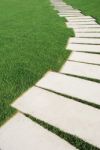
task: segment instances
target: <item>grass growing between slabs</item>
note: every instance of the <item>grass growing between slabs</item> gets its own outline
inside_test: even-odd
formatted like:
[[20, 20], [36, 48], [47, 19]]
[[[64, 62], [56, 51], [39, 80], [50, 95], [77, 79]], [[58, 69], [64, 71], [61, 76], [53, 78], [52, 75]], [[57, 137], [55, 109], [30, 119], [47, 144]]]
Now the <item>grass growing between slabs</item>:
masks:
[[69, 37], [73, 34], [71, 30], [67, 29], [64, 23], [64, 19], [62, 19], [58, 16], [56, 10], [55, 12], [50, 4], [49, 0], [43, 0], [41, 3], [41, 0], [5, 0], [1, 0], [0, 3], [0, 125], [1, 125], [14, 114], [15, 110], [9, 105], [20, 95], [30, 87], [34, 85], [49, 69], [57, 71], [64, 63], [70, 53], [65, 49], [66, 43]]
[[50, 131], [58, 136], [64, 140], [67, 141], [78, 149], [81, 150], [100, 150], [100, 149], [84, 141], [76, 136], [70, 134], [65, 132], [54, 126], [50, 124], [48, 124], [48, 123], [38, 119], [27, 114], [24, 114], [24, 115], [33, 121], [37, 123], [46, 129]]
[[79, 9], [86, 15], [93, 16], [95, 19], [96, 17], [96, 19], [100, 24], [100, 0], [64, 0], [67, 4], [72, 5], [74, 8]]

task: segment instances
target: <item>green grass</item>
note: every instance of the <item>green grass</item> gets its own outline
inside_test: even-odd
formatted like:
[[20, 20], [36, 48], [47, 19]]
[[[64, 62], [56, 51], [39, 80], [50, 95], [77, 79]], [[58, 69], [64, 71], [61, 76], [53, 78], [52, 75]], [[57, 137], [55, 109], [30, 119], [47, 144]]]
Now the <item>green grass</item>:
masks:
[[97, 22], [99, 22], [100, 24], [100, 0], [65, 0], [64, 1], [68, 3], [66, 4], [69, 4], [73, 6], [73, 7], [81, 10], [84, 14], [92, 16], [95, 18], [96, 18]]
[[70, 53], [64, 48], [69, 37], [73, 34], [71, 30], [67, 29], [64, 23], [64, 19], [61, 19], [53, 9], [53, 8], [50, 4], [49, 0], [43, 0], [41, 3], [41, 0], [1, 0], [0, 3], [0, 126], [13, 115], [16, 111], [9, 105], [19, 96], [30, 87], [34, 85], [49, 69], [57, 71], [65, 61]]

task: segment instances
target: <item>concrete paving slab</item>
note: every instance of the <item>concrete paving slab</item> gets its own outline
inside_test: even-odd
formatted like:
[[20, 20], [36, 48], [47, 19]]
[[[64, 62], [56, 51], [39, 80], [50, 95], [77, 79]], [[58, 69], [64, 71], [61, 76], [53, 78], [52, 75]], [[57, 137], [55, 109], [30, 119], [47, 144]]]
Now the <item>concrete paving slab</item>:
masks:
[[[94, 145], [100, 147], [100, 132], [98, 132], [100, 128], [100, 110], [96, 109], [91, 107], [75, 101], [58, 95], [51, 92], [46, 91], [42, 89], [40, 89], [36, 87], [32, 87], [31, 89], [18, 99], [13, 104], [12, 106], [21, 111], [37, 118], [44, 121], [49, 123], [59, 128], [64, 131], [72, 134], [81, 138], [85, 141], [89, 142], [89, 143]], [[58, 144], [57, 147], [59, 147]]]
[[100, 84], [98, 83], [97, 83], [90, 81], [74, 77], [69, 76], [54, 72], [48, 72], [36, 85], [40, 87], [48, 89], [59, 93], [67, 95], [81, 99], [86, 101], [100, 105], [100, 99], [99, 101], [100, 93]]
[[66, 22], [67, 27], [75, 29], [79, 28], [77, 29], [82, 28], [100, 28], [100, 25], [96, 24], [95, 26], [95, 24], [89, 25], [85, 24], [87, 25], [77, 25], [79, 24], [75, 25], [70, 25]]
[[78, 16], [74, 17], [67, 17], [67, 19], [74, 20], [87, 19], [94, 19], [90, 16], [84, 16], [84, 15], [81, 17], [76, 17]]
[[100, 39], [96, 38], [79, 38], [73, 37], [75, 38], [70, 38], [69, 41], [70, 45], [72, 43], [85, 44], [95, 44], [93, 45], [98, 44], [99, 46], [100, 42]]
[[63, 66], [60, 71], [61, 73], [75, 75], [85, 77], [92, 78], [100, 80], [100, 66], [97, 66], [95, 65], [82, 63], [70, 61], [66, 61], [66, 62]]
[[72, 26], [77, 25], [96, 25], [98, 24], [94, 21], [87, 21], [89, 22], [83, 21], [84, 22], [80, 21], [78, 22], [68, 22], [67, 25], [69, 26], [70, 25], [74, 25]]
[[78, 37], [83, 37], [96, 38], [100, 38], [100, 33], [77, 33], [76, 31], [75, 36]]
[[100, 45], [95, 45], [81, 44], [71, 44], [69, 43], [67, 47], [67, 49], [74, 51], [78, 51], [91, 52], [100, 53]]
[[0, 149], [3, 150], [53, 150], [57, 149], [59, 150], [63, 150], [67, 149], [74, 150], [75, 148], [68, 143], [58, 137], [54, 134], [53, 134], [40, 126], [29, 119], [23, 115], [19, 113], [17, 113], [14, 117], [7, 122], [4, 126], [0, 128]]
[[68, 60], [81, 62], [88, 63], [99, 64], [100, 66], [100, 55], [96, 54], [92, 54], [79, 52], [72, 52], [68, 59]]
[[73, 30], [76, 32], [77, 34], [77, 32], [84, 33], [98, 33], [99, 32], [100, 34], [100, 28], [78, 28]]
[[93, 21], [95, 21], [95, 19], [77, 19], [73, 20], [71, 19], [67, 19], [67, 16], [66, 18], [69, 23], [77, 23], [82, 22], [80, 23], [84, 22], [88, 22], [86, 23]]
[[73, 12], [77, 13], [80, 13], [80, 11], [78, 11], [75, 9], [70, 9], [65, 11], [68, 13], [75, 13]]
[[[59, 14], [59, 16], [64, 17], [69, 17], [80, 16], [84, 16], [81, 14]], [[61, 13], [63, 13], [62, 11]], [[65, 13], [65, 12], [64, 11], [64, 13]], [[67, 23], [66, 24], [67, 26]]]

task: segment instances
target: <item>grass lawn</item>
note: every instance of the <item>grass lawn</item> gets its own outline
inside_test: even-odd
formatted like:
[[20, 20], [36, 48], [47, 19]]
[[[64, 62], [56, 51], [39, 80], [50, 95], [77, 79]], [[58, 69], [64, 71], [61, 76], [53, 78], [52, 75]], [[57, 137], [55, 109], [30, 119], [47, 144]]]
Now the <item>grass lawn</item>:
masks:
[[6, 121], [10, 117], [14, 114], [15, 110], [10, 107], [11, 102], [12, 102], [20, 95], [30, 87], [34, 85], [47, 71], [51, 69], [57, 71], [68, 57], [69, 53], [65, 48], [66, 43], [68, 38], [73, 34], [71, 30], [67, 30], [64, 23], [64, 19], [61, 19], [53, 9], [53, 8], [50, 4], [49, 0], [43, 0], [41, 3], [41, 0], [1, 0], [0, 3], [0, 125]]
[[81, 10], [84, 14], [92, 16], [95, 18], [96, 18], [97, 22], [100, 23], [100, 0], [63, 0], [68, 3], [66, 4], [69, 4], [73, 6], [73, 7]]

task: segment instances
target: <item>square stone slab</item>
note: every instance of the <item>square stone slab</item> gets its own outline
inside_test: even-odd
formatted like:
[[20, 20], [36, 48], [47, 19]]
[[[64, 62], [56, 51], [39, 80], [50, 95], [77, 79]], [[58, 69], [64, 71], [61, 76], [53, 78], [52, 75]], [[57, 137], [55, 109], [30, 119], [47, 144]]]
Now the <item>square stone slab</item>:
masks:
[[86, 101], [100, 105], [100, 98], [99, 100], [100, 94], [100, 84], [98, 83], [97, 83], [90, 81], [74, 77], [58, 73], [54, 72], [48, 72], [36, 85], [42, 88], [43, 88], [54, 91], [58, 93], [64, 94], [67, 95], [81, 99]]
[[91, 63], [95, 64], [99, 64], [100, 66], [100, 55], [96, 54], [92, 54], [79, 52], [72, 52], [68, 59], [69, 60], [80, 62], [90, 63], [93, 64]]
[[74, 150], [75, 148], [65, 141], [61, 139], [54, 134], [53, 134], [47, 130], [43, 128], [26, 117], [20, 113], [17, 113], [14, 117], [9, 120], [4, 126], [0, 128], [0, 149], [3, 150], [55, 150], [55, 149], [59, 150], [63, 150], [67, 149], [70, 150]]
[[100, 128], [100, 110], [96, 109], [86, 105], [64, 97], [58, 95], [36, 87], [33, 87], [30, 89], [24, 94], [15, 101], [12, 105], [12, 106], [21, 111], [37, 118], [55, 126], [66, 132], [71, 133], [71, 134], [79, 137], [85, 141], [89, 142], [89, 143], [94, 145], [100, 147], [100, 132], [98, 132]]
[[67, 49], [74, 51], [78, 51], [91, 52], [96, 52], [100, 53], [100, 45], [95, 45], [81, 44], [71, 44], [69, 43], [67, 47]]
[[97, 66], [95, 65], [82, 63], [70, 61], [66, 61], [66, 63], [65, 63], [60, 71], [61, 73], [75, 75], [85, 77], [92, 78], [100, 80], [100, 66]]

